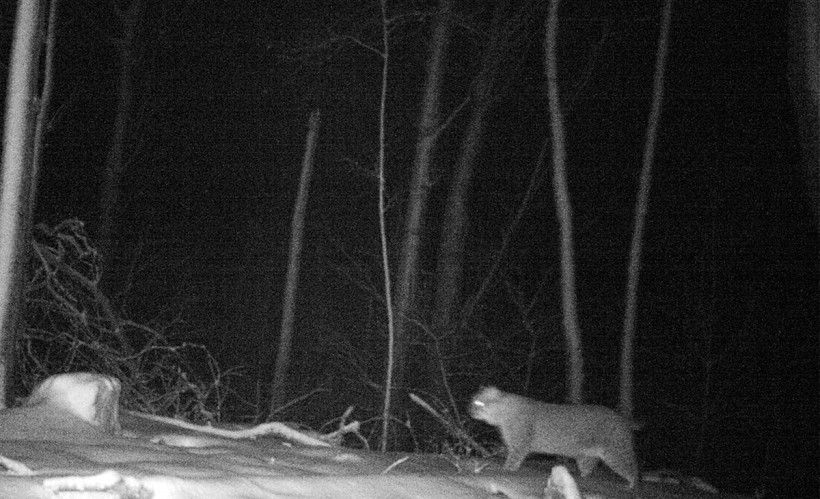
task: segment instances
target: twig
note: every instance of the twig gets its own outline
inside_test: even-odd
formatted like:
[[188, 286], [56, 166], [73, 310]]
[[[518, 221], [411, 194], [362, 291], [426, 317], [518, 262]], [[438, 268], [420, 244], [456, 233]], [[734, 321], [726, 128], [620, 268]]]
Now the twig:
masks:
[[315, 388], [307, 393], [299, 396], [272, 410], [270, 414], [278, 413], [291, 406], [299, 403], [317, 393], [328, 391], [325, 389], [319, 388]]
[[389, 473], [392, 469], [408, 460], [409, 456], [404, 456], [394, 462], [384, 470], [383, 470], [381, 474], [384, 475]]
[[487, 457], [491, 455], [491, 453], [472, 438], [461, 428], [457, 426], [439, 413], [417, 395], [410, 393], [409, 395], [410, 399], [434, 416], [454, 437], [465, 443], [471, 448], [477, 450], [482, 457]]

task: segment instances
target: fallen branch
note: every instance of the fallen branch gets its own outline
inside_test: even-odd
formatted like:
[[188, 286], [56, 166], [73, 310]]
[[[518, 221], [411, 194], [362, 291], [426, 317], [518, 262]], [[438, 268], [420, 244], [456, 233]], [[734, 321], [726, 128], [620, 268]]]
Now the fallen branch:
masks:
[[0, 466], [6, 468], [8, 474], [14, 476], [30, 476], [35, 474], [27, 465], [23, 463], [4, 456], [0, 455]]
[[304, 445], [318, 447], [330, 447], [331, 445], [323, 440], [306, 435], [279, 422], [268, 422], [250, 428], [238, 430], [231, 430], [195, 424], [173, 418], [125, 410], [127, 414], [144, 419], [167, 424], [180, 428], [206, 434], [235, 440], [254, 439], [260, 436], [273, 435]]

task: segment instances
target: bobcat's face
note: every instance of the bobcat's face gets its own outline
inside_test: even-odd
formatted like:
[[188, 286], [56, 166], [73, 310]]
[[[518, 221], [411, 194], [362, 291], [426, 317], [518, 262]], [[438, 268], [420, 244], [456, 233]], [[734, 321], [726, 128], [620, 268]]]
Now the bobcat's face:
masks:
[[483, 387], [472, 399], [469, 410], [471, 417], [478, 420], [483, 421], [489, 424], [494, 425], [498, 424], [498, 416], [495, 409], [499, 408], [499, 403], [503, 395], [499, 390], [494, 387]]

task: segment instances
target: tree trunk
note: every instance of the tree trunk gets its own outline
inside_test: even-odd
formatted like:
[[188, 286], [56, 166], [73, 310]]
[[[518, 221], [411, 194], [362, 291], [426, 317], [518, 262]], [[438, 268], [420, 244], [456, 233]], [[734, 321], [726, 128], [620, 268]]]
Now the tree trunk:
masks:
[[386, 112], [390, 56], [389, 43], [389, 30], [386, 5], [387, 0], [381, 0], [380, 5], [382, 26], [382, 63], [379, 114], [378, 199], [378, 212], [380, 245], [384, 288], [384, 295], [387, 320], [387, 363], [385, 371], [385, 379], [382, 412], [382, 430], [380, 448], [381, 452], [386, 452], [388, 440], [390, 423], [393, 369], [395, 362], [395, 318], [393, 308], [392, 289], [387, 236], [386, 209], [386, 180], [385, 176], [386, 154]]
[[[408, 318], [413, 316], [416, 299], [419, 254], [424, 228], [424, 220], [430, 188], [429, 171], [437, 136], [437, 127], [439, 123], [439, 99], [446, 49], [450, 36], [450, 22], [451, 0], [441, 0], [441, 10], [435, 24], [432, 43], [432, 51], [426, 69], [426, 81], [419, 130], [408, 201], [395, 296], [395, 345], [393, 369], [393, 386], [385, 389], [395, 390], [403, 388], [404, 380], [405, 356], [410, 339], [408, 333]], [[402, 403], [396, 399], [395, 410], [401, 412]]]
[[820, 231], [820, 3], [816, 0], [794, 0], [790, 2], [789, 23], [790, 44], [789, 49], [789, 80], [792, 98], [795, 105], [801, 150], [801, 160], [809, 200], [813, 208], [816, 226]]
[[493, 24], [493, 35], [485, 52], [480, 72], [477, 77], [475, 84], [473, 112], [462, 143], [456, 172], [453, 177], [445, 208], [444, 220], [442, 225], [436, 275], [437, 280], [434, 322], [434, 331], [439, 335], [445, 334], [454, 322], [454, 312], [459, 305], [463, 273], [463, 262], [465, 239], [469, 223], [469, 216], [467, 212], [468, 198], [476, 159], [480, 151], [487, 115], [492, 103], [492, 88], [499, 61], [505, 49], [501, 20], [503, 8], [497, 7]]
[[572, 403], [583, 403], [584, 376], [581, 328], [578, 321], [573, 246], [572, 223], [572, 211], [566, 172], [565, 131], [560, 107], [556, 57], [559, 0], [553, 0], [550, 2], [545, 42], [545, 62], [547, 77], [549, 104], [551, 118], [550, 123], [553, 147], [554, 196], [560, 231], [562, 303], [563, 326], [567, 348], [566, 374], [569, 391], [568, 398]]
[[619, 409], [622, 415], [631, 418], [633, 411], [633, 381], [634, 343], [638, 287], [641, 259], [642, 242], [651, 183], [652, 167], [654, 157], [658, 126], [660, 121], [669, 28], [671, 15], [672, 0], [665, 0], [656, 58], [653, 88], [653, 100], [647, 128], [641, 173], [635, 209], [635, 225], [632, 237], [628, 270], [627, 287], [625, 297], [626, 301], [622, 334], [620, 393]]
[[280, 330], [280, 336], [271, 391], [270, 414], [284, 403], [284, 387], [290, 362], [290, 352], [293, 339], [293, 330], [295, 319], [296, 299], [298, 287], [301, 251], [303, 242], [304, 224], [307, 208], [309, 185], [313, 168], [320, 121], [319, 111], [315, 110], [310, 117], [298, 193], [295, 203], [291, 227], [290, 249], [286, 285], [282, 306], [282, 318]]
[[56, 39], [56, 28], [59, 0], [51, 0], [47, 22], [46, 51], [43, 72], [43, 83], [35, 130], [32, 163], [32, 179], [30, 196], [28, 201], [32, 208], [32, 213], [36, 202], [36, 193], [38, 173], [40, 169], [43, 150], [44, 137], [48, 130], [46, 125], [53, 88], [54, 60], [54, 55]]
[[[436, 272], [435, 309], [433, 319], [433, 330], [436, 341], [450, 334], [458, 319], [455, 315], [460, 306], [464, 263], [465, 240], [469, 226], [468, 202], [475, 163], [481, 149], [487, 114], [491, 108], [493, 83], [500, 60], [506, 49], [503, 26], [503, 3], [499, 3], [495, 12], [491, 38], [484, 55], [481, 68], [475, 82], [473, 112], [462, 143], [456, 171], [452, 179], [441, 230]], [[444, 400], [453, 400], [447, 389], [446, 379], [439, 379], [440, 387], [435, 386], [437, 377], [431, 376], [431, 389]], [[431, 373], [439, 372], [440, 359], [431, 357], [428, 363]], [[458, 414], [458, 407], [452, 407], [453, 414]]]
[[31, 212], [30, 196], [33, 190], [32, 185], [35, 181], [31, 164], [33, 144], [34, 119], [37, 108], [36, 91], [38, 76], [38, 65], [41, 43], [40, 35], [41, 3], [37, 0], [21, 0], [18, 5], [11, 56], [9, 80], [7, 84], [2, 159], [2, 181], [0, 185], [0, 409], [5, 408], [10, 378], [13, 372], [14, 353], [22, 306], [23, 271]]
[[127, 9], [120, 13], [121, 30], [117, 39], [120, 63], [120, 71], [118, 83], [118, 100], [113, 133], [106, 162], [103, 167], [100, 191], [100, 219], [97, 233], [98, 247], [103, 259], [103, 276], [104, 290], [110, 293], [114, 278], [113, 265], [116, 247], [115, 226], [121, 210], [120, 192], [122, 175], [124, 167], [124, 155], [126, 135], [132, 107], [134, 70], [136, 66], [134, 43], [137, 27], [143, 12], [143, 0], [132, 0]]

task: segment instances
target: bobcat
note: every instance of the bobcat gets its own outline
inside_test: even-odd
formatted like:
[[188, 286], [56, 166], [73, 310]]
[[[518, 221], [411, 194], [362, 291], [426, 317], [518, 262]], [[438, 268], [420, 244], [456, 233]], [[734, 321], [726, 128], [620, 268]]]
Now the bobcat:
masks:
[[507, 456], [503, 468], [514, 471], [518, 469], [529, 454], [540, 453], [568, 456], [576, 461], [582, 476], [588, 475], [600, 459], [629, 483], [631, 489], [640, 478], [633, 445], [633, 423], [605, 406], [549, 404], [502, 391], [494, 387], [483, 387], [472, 399], [470, 413], [472, 417], [497, 427], [507, 448]]

